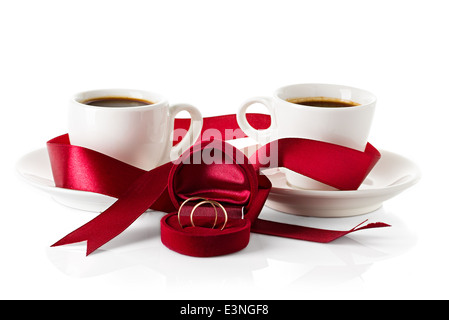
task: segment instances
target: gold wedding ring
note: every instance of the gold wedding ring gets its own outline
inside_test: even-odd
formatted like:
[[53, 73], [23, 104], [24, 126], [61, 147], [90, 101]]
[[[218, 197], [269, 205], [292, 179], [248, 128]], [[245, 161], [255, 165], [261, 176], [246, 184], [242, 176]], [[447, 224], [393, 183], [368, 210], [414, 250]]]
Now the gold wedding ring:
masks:
[[207, 200], [207, 199], [200, 197], [193, 197], [189, 198], [182, 203], [178, 210], [178, 221], [182, 228], [184, 226], [181, 223], [180, 214], [183, 207], [186, 203], [193, 200], [197, 200], [201, 199], [203, 200]]
[[204, 200], [196, 204], [193, 208], [190, 214], [190, 221], [192, 226], [195, 227], [196, 227], [193, 221], [193, 215], [195, 210], [200, 206], [207, 203], [211, 204], [214, 209], [215, 213], [215, 220], [213, 226], [210, 228], [214, 229], [216, 225], [218, 217], [218, 213], [214, 203], [212, 201], [208, 200]]
[[181, 223], [180, 215], [182, 207], [188, 202], [194, 200], [203, 200], [195, 205], [192, 209], [190, 215], [190, 220], [192, 227], [196, 227], [193, 220], [194, 213], [196, 209], [202, 205], [207, 204], [211, 204], [214, 209], [215, 213], [215, 220], [212, 229], [214, 229], [216, 225], [218, 218], [218, 213], [216, 207], [217, 205], [221, 209], [224, 215], [225, 219], [225, 220], [221, 229], [220, 230], [224, 229], [228, 221], [228, 217], [226, 209], [219, 203], [216, 201], [200, 197], [191, 197], [184, 201], [181, 205], [178, 211], [178, 221], [181, 227], [184, 228], [182, 224]]
[[214, 228], [216, 224], [217, 220], [217, 211], [215, 205], [219, 206], [223, 213], [225, 218], [224, 224], [220, 230], [222, 230], [224, 229], [226, 225], [228, 220], [228, 216], [226, 211], [224, 207], [219, 203], [215, 201], [211, 200], [206, 200], [201, 202], [200, 202], [194, 206], [191, 212], [190, 216], [190, 220], [193, 227], [195, 227], [195, 225], [193, 221], [193, 216], [194, 212], [197, 208], [203, 204], [210, 203], [214, 208], [216, 215], [214, 225], [212, 228]]

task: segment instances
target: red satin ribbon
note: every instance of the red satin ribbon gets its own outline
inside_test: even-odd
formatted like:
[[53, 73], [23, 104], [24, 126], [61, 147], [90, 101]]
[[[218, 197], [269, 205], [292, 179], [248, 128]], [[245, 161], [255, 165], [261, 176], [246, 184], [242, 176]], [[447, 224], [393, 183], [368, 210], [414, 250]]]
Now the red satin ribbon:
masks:
[[[185, 237], [191, 230], [183, 229], [171, 219], [179, 206], [173, 189], [169, 184], [174, 180], [173, 173], [179, 168], [171, 162], [149, 171], [142, 170], [92, 150], [70, 145], [68, 134], [52, 139], [47, 144], [56, 187], [95, 192], [119, 198], [112, 206], [92, 220], [58, 241], [53, 246], [68, 244], [87, 240], [87, 256], [123, 231], [149, 208], [159, 211], [171, 213], [162, 219], [161, 224], [164, 236], [162, 240], [165, 245], [178, 252], [198, 256], [208, 256], [229, 253], [243, 248], [249, 239], [249, 227], [253, 232], [318, 242], [328, 242], [355, 231], [368, 228], [389, 226], [382, 223], [371, 224], [366, 226], [345, 231], [323, 230], [262, 220], [258, 218], [271, 187], [269, 180], [255, 170], [265, 166], [260, 159], [276, 146], [279, 157], [279, 166], [283, 166], [343, 190], [357, 189], [371, 169], [380, 157], [380, 153], [368, 143], [365, 153], [327, 143], [304, 139], [281, 139], [262, 148], [251, 158], [252, 165], [245, 164], [246, 179], [257, 185], [257, 189], [250, 192], [253, 196], [252, 200], [246, 203], [247, 212], [243, 224], [221, 234], [214, 230], [196, 228], [192, 237]], [[245, 136], [238, 128], [235, 115], [204, 118], [203, 132], [209, 129], [216, 129], [225, 136], [226, 130], [232, 129], [237, 134], [233, 138]], [[269, 115], [249, 115], [249, 121], [255, 128], [262, 129], [269, 127]], [[189, 120], [180, 119], [175, 122], [175, 128], [183, 127], [187, 129]], [[206, 239], [208, 244], [201, 249], [197, 246]], [[200, 150], [212, 146], [208, 141]], [[224, 141], [220, 148], [224, 149]], [[224, 241], [223, 236], [228, 236]]]
[[277, 155], [278, 167], [284, 167], [301, 174], [341, 190], [357, 190], [368, 174], [380, 158], [380, 153], [372, 145], [368, 143], [364, 152], [329, 143], [314, 140], [293, 138], [286, 138], [274, 141], [263, 146], [251, 157], [250, 161], [254, 164], [256, 169], [260, 169], [269, 166], [265, 158], [269, 158], [273, 152]]

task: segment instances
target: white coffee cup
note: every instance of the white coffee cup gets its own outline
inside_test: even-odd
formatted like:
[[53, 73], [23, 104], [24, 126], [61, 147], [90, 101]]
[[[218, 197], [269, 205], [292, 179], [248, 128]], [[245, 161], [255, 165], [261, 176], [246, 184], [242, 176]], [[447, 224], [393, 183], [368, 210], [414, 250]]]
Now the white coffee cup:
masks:
[[[282, 138], [303, 138], [317, 140], [340, 145], [361, 151], [365, 149], [375, 111], [376, 97], [371, 93], [361, 89], [346, 86], [329, 84], [315, 84], [296, 84], [283, 87], [275, 91], [272, 97], [256, 97], [248, 100], [241, 106], [237, 114], [238, 124], [245, 134], [252, 138], [260, 145]], [[271, 118], [271, 126], [264, 130], [257, 130], [250, 126], [246, 118], [247, 107], [255, 103], [261, 103], [267, 108]], [[290, 186], [307, 189], [328, 190], [336, 190], [334, 188], [312, 179], [289, 170], [285, 169], [287, 182]], [[354, 102], [360, 105], [343, 107], [322, 107], [310, 106], [293, 103], [286, 100], [298, 98], [308, 98], [311, 97], [322, 97]]]
[[[191, 146], [200, 135], [202, 127], [202, 116], [198, 109], [188, 104], [169, 105], [168, 100], [158, 94], [139, 90], [117, 89], [106, 89], [82, 92], [75, 95], [69, 103], [68, 116], [68, 131], [71, 144], [91, 149], [145, 170], [149, 170], [168, 161], [177, 159], [180, 154]], [[173, 146], [174, 117], [181, 111], [187, 111], [191, 117], [190, 127], [185, 136], [177, 145]], [[96, 99], [115, 98], [119, 97], [144, 101], [142, 106], [98, 106], [86, 104]]]

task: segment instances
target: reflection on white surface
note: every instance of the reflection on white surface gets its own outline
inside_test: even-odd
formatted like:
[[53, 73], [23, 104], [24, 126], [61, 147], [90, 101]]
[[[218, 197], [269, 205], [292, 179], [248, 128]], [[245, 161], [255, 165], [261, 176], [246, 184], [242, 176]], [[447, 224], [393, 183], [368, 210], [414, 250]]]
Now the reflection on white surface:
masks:
[[289, 215], [280, 213], [265, 207], [261, 215], [264, 219], [268, 219], [314, 227], [340, 230], [349, 229], [368, 218], [370, 222], [380, 221], [393, 225], [389, 228], [378, 228], [359, 231], [327, 244], [316, 243], [256, 234], [252, 234], [248, 247], [239, 252], [224, 256], [208, 258], [198, 258], [181, 255], [166, 248], [160, 241], [159, 222], [164, 213], [148, 211], [124, 232], [89, 256], [85, 256], [85, 243], [69, 245], [47, 249], [48, 259], [62, 272], [68, 276], [81, 278], [93, 277], [122, 272], [134, 273], [134, 277], [158, 286], [158, 289], [174, 289], [178, 295], [189, 294], [191, 299], [195, 291], [201, 292], [204, 297], [214, 298], [212, 290], [220, 290], [225, 293], [227, 288], [231, 288], [235, 293], [234, 298], [239, 298], [239, 287], [258, 289], [267, 291], [285, 288], [323, 287], [327, 288], [337, 285], [343, 285], [360, 282], [362, 276], [374, 263], [403, 254], [416, 243], [416, 237], [407, 228], [401, 219], [382, 208], [372, 213], [356, 217], [342, 218], [314, 218]]

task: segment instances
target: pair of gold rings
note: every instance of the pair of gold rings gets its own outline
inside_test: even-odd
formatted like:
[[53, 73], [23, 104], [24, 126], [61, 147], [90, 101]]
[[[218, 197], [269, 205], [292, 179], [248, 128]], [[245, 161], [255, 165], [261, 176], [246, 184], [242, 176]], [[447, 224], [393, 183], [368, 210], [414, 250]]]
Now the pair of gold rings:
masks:
[[186, 203], [190, 201], [197, 200], [202, 200], [202, 201], [196, 204], [192, 209], [190, 215], [190, 222], [193, 227], [196, 227], [193, 220], [195, 210], [199, 207], [206, 204], [210, 204], [214, 208], [215, 214], [215, 218], [214, 223], [212, 227], [212, 229], [214, 229], [217, 223], [218, 219], [218, 214], [216, 206], [218, 206], [222, 211], [224, 215], [224, 222], [220, 230], [224, 229], [228, 221], [228, 215], [226, 210], [221, 204], [216, 201], [200, 197], [191, 197], [184, 201], [181, 205], [178, 211], [178, 221], [181, 227], [184, 228], [184, 227], [181, 223], [181, 210]]

